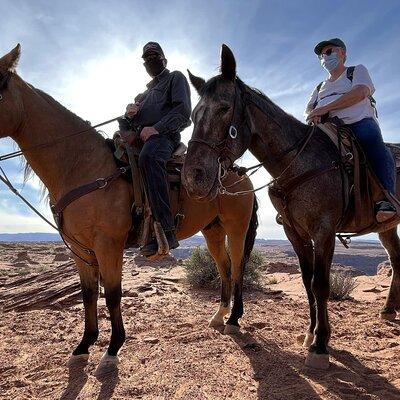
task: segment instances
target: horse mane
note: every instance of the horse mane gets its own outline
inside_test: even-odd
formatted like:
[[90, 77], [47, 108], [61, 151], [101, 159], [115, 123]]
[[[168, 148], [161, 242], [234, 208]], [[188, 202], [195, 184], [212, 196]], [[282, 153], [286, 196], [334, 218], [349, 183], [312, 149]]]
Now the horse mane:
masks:
[[[265, 93], [258, 89], [250, 86], [245, 83], [237, 76], [236, 82], [242, 92], [248, 94], [253, 102], [267, 115], [273, 116], [276, 120], [278, 118], [284, 120], [286, 125], [294, 125], [301, 126], [308, 129], [308, 126], [304, 124], [296, 118], [290, 114], [289, 114], [272, 101]], [[217, 85], [222, 82], [230, 82], [221, 75], [217, 75], [207, 81], [201, 90], [200, 96], [210, 96], [214, 94], [217, 88]]]
[[[25, 83], [50, 105], [54, 107], [58, 110], [62, 112], [67, 113], [71, 116], [78, 122], [90, 127], [91, 125], [90, 121], [86, 121], [71, 111], [60, 103], [50, 95], [42, 90], [35, 87], [27, 82], [23, 81]], [[23, 185], [35, 174], [32, 168], [25, 157], [21, 157], [21, 161], [23, 170], [24, 170]], [[41, 199], [48, 199], [48, 194], [47, 189], [44, 184], [40, 181], [41, 190], [40, 191], [40, 195]], [[92, 131], [96, 134], [102, 139], [104, 138], [93, 128]]]

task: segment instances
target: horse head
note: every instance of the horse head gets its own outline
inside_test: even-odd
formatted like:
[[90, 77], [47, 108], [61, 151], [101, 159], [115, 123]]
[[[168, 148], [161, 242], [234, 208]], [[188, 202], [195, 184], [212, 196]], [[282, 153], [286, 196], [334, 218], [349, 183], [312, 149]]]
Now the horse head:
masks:
[[217, 196], [221, 174], [231, 166], [235, 160], [241, 157], [250, 144], [250, 130], [247, 125], [246, 110], [244, 102], [245, 89], [236, 75], [236, 63], [234, 55], [227, 45], [222, 45], [221, 52], [220, 74], [212, 78], [207, 83], [204, 79], [195, 76], [188, 71], [190, 80], [201, 98], [191, 114], [194, 125], [192, 137], [189, 143], [188, 150], [183, 170], [183, 182], [189, 195], [198, 200], [209, 200]]

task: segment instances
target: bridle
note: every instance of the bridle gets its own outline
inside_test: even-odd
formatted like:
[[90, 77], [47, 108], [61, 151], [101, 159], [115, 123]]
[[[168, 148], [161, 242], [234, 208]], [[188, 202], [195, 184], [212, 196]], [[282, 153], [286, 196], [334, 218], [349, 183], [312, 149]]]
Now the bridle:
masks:
[[[236, 77], [235, 86], [235, 92], [233, 112], [231, 120], [226, 137], [219, 142], [210, 141], [199, 138], [192, 138], [188, 144], [199, 143], [207, 146], [217, 154], [218, 170], [217, 176], [218, 186], [218, 192], [222, 195], [243, 195], [256, 192], [264, 188], [273, 186], [278, 183], [303, 152], [316, 131], [316, 126], [311, 127], [309, 133], [289, 148], [283, 151], [281, 155], [282, 157], [296, 150], [296, 154], [289, 163], [278, 176], [262, 186], [255, 189], [233, 192], [229, 191], [228, 188], [233, 187], [244, 179], [244, 175], [249, 171], [254, 170], [249, 176], [258, 171], [261, 167], [265, 165], [265, 161], [250, 167], [238, 167], [234, 165], [234, 161], [239, 157], [230, 150], [228, 145], [230, 140], [236, 140], [239, 135], [248, 135], [249, 141], [252, 134], [249, 121], [247, 107], [250, 103], [261, 110], [264, 114], [266, 112], [249, 95], [246, 89], [242, 90], [240, 87], [240, 80]], [[223, 180], [228, 170], [235, 170], [241, 178], [228, 186], [223, 185]], [[282, 126], [275, 118], [269, 116], [276, 125]], [[229, 159], [229, 166], [223, 164], [224, 159]], [[249, 132], [244, 132], [245, 128]]]
[[238, 157], [230, 148], [229, 143], [232, 140], [236, 140], [239, 134], [245, 134], [244, 129], [250, 130], [247, 113], [245, 97], [246, 93], [240, 90], [236, 82], [235, 81], [235, 89], [233, 111], [227, 134], [226, 134], [225, 138], [218, 142], [199, 138], [193, 138], [189, 140], [188, 147], [194, 143], [199, 143], [205, 145], [217, 154], [218, 163], [221, 168], [222, 166], [222, 162], [227, 159], [229, 161], [228, 169], [232, 166], [234, 162]]
[[8, 72], [5, 74], [0, 73], [0, 101], [4, 100], [3, 99], [2, 90], [6, 87], [8, 82], [10, 78], [10, 72]]

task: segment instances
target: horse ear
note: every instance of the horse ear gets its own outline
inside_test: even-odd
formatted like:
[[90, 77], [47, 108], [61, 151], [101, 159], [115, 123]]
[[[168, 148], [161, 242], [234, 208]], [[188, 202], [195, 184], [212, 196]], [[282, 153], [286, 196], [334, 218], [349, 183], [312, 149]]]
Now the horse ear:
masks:
[[20, 44], [16, 44], [18, 45], [7, 54], [0, 58], [0, 69], [4, 72], [14, 72], [17, 66], [21, 53], [21, 48]]
[[223, 44], [221, 48], [221, 61], [220, 70], [223, 77], [229, 80], [234, 81], [236, 77], [236, 63], [235, 58], [232, 52], [228, 46], [224, 44]]
[[203, 78], [194, 76], [191, 72], [187, 69], [190, 81], [198, 93], [199, 94], [200, 94], [206, 82], [205, 81]]

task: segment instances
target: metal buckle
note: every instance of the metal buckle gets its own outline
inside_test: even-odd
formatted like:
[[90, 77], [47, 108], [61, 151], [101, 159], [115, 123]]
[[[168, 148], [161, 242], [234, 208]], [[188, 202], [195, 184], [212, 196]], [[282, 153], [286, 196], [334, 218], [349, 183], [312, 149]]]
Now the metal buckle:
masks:
[[98, 178], [97, 180], [96, 178], [97, 185], [98, 183], [98, 188], [101, 189], [105, 188], [108, 184], [108, 181], [104, 178]]
[[3, 98], [3, 97], [1, 93], [0, 94], [0, 102]]
[[348, 161], [352, 160], [353, 158], [353, 153], [349, 152], [345, 154], [345, 156]]
[[236, 139], [237, 138], [237, 134], [238, 134], [237, 130], [235, 126], [231, 125], [229, 129], [229, 135], [232, 139]]

